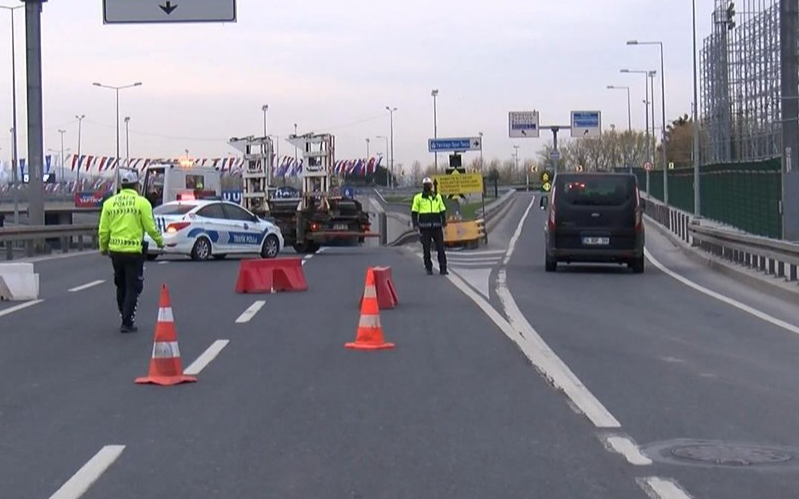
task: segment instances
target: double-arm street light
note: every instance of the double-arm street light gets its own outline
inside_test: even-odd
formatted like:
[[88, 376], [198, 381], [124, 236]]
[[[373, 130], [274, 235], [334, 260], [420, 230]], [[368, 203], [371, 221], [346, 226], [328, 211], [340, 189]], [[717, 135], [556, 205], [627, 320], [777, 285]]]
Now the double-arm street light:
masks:
[[119, 174], [120, 152], [120, 134], [119, 101], [119, 91], [125, 89], [141, 86], [142, 82], [137, 82], [129, 85], [119, 86], [114, 86], [106, 85], [96, 82], [92, 84], [97, 87], [114, 90], [116, 95], [116, 169], [114, 187], [115, 191], [118, 186]]
[[9, 11], [11, 22], [11, 75], [12, 81], [11, 85], [12, 91], [12, 128], [10, 129], [12, 137], [12, 181], [14, 185], [13, 193], [14, 201], [14, 223], [19, 225], [19, 195], [16, 186], [19, 180], [18, 175], [18, 162], [17, 129], [16, 83], [15, 44], [15, 34], [14, 11], [25, 7], [25, 5], [14, 7], [0, 6], [0, 8]]
[[636, 40], [629, 40], [626, 45], [658, 45], [660, 49], [661, 75], [661, 118], [662, 122], [661, 135], [662, 163], [663, 171], [663, 200], [665, 204], [669, 204], [668, 177], [668, 167], [666, 147], [666, 109], [665, 98], [664, 49], [663, 42], [656, 41], [644, 42]]

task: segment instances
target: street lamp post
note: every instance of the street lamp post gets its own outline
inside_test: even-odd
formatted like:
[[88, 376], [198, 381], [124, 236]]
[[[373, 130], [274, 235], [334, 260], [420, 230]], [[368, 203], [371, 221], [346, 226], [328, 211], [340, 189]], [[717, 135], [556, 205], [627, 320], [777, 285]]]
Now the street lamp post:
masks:
[[698, 116], [698, 85], [697, 62], [697, 40], [696, 17], [696, 0], [693, 0], [692, 5], [693, 39], [693, 92], [694, 100], [693, 119], [694, 145], [693, 150], [694, 158], [694, 214], [697, 219], [701, 216], [700, 166], [700, 134]]
[[365, 140], [366, 142], [366, 149], [367, 153], [366, 156], [366, 160], [368, 161], [370, 157], [370, 138], [367, 137]]
[[481, 174], [483, 173], [484, 169], [483, 146], [483, 140], [484, 134], [483, 132], [479, 132], [480, 142], [480, 170]]
[[60, 151], [60, 182], [64, 182], [64, 135], [67, 131], [59, 129], [58, 131], [60, 135], [61, 148]]
[[661, 135], [662, 162], [663, 172], [663, 202], [668, 205], [669, 201], [668, 178], [668, 168], [666, 146], [666, 107], [665, 100], [664, 47], [662, 42], [642, 42], [635, 40], [629, 40], [626, 45], [658, 45], [660, 49], [661, 75], [661, 118], [662, 122]]
[[387, 186], [390, 187], [394, 184], [393, 178], [394, 174], [394, 125], [393, 118], [394, 112], [397, 111], [397, 107], [391, 108], [390, 106], [386, 106], [386, 110], [388, 110], [390, 114], [390, 132], [391, 150], [390, 167], [389, 176], [387, 180]]
[[[439, 89], [432, 90], [431, 95], [433, 98], [434, 122], [434, 138], [437, 139], [437, 97], [439, 93]], [[435, 164], [434, 170], [437, 174], [438, 168], [438, 155], [436, 151], [434, 154], [435, 161]]]
[[[383, 139], [385, 140], [386, 148], [386, 152], [385, 156], [388, 162], [389, 154], [389, 138], [388, 136], [384, 136], [380, 135], [382, 136], [376, 136], [377, 139]], [[388, 168], [386, 168], [387, 170], [388, 172]]]
[[75, 116], [78, 121], [78, 131], [77, 148], [78, 164], [76, 174], [76, 189], [80, 189], [80, 180], [81, 158], [81, 139], [82, 125], [82, 121], [85, 117], [85, 115], [77, 115]]
[[264, 105], [262, 106], [264, 125], [264, 137], [268, 137], [268, 120], [267, 116], [269, 107], [268, 105]]
[[126, 167], [128, 167], [129, 169], [130, 164], [130, 160], [129, 137], [129, 127], [130, 117], [125, 117], [124, 122], [125, 122], [126, 144]]
[[[296, 144], [295, 147], [295, 156], [294, 154], [295, 167], [298, 160], [298, 152]], [[294, 125], [294, 135], [296, 138], [297, 134], [298, 126], [296, 122]]]
[[632, 132], [631, 121], [631, 107], [630, 86], [622, 86], [608, 85], [606, 89], [617, 90], [626, 90], [627, 94], [628, 121], [628, 131]]
[[114, 191], [116, 191], [118, 187], [119, 175], [120, 149], [120, 138], [119, 115], [119, 91], [125, 89], [141, 86], [142, 82], [137, 82], [129, 85], [121, 86], [110, 86], [95, 82], [93, 85], [97, 87], [114, 90], [116, 95], [116, 163], [115, 170]]
[[15, 34], [14, 11], [26, 7], [23, 5], [15, 7], [0, 6], [0, 9], [6, 10], [10, 13], [11, 25], [11, 56], [12, 70], [11, 74], [12, 82], [12, 128], [10, 129], [12, 137], [12, 182], [15, 186], [12, 190], [14, 205], [14, 221], [15, 225], [19, 225], [19, 194], [17, 189], [19, 180], [18, 175], [18, 163], [17, 126], [16, 84], [15, 41]]

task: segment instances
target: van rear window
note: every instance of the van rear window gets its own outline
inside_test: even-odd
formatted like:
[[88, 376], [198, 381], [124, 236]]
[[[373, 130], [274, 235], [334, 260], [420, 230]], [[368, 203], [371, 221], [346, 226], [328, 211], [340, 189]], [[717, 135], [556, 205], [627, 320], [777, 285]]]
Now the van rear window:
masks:
[[556, 199], [572, 205], [599, 206], [617, 206], [625, 204], [634, 197], [634, 183], [630, 177], [622, 177], [597, 175], [589, 178], [585, 177], [565, 180], [562, 185]]

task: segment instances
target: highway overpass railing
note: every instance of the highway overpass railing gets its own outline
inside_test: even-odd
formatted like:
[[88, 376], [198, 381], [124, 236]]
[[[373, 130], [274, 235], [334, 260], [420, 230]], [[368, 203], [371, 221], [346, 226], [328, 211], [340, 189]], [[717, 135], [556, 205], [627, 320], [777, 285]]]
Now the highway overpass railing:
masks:
[[654, 200], [650, 197], [644, 197], [643, 202], [646, 215], [669, 231], [675, 236], [692, 247], [697, 248], [718, 258], [742, 267], [793, 283], [797, 283], [799, 278], [799, 244], [791, 242], [754, 235], [707, 220], [701, 219], [697, 220], [693, 215]]
[[72, 250], [80, 251], [98, 248], [96, 224], [81, 224], [79, 225], [22, 226], [0, 228], [0, 247], [2, 247], [2, 254], [6, 260], [23, 257], [31, 257], [43, 254], [49, 254], [58, 249], [63, 253], [67, 253]]

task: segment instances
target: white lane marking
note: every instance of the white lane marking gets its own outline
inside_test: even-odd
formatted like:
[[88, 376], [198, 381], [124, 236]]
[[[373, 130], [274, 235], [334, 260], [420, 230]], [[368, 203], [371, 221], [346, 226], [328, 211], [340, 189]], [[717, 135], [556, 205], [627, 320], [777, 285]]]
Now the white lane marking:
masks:
[[653, 461], [644, 455], [636, 444], [630, 438], [621, 436], [612, 435], [605, 437], [604, 441], [610, 449], [623, 456], [630, 464], [638, 466], [648, 466], [653, 464]]
[[520, 344], [524, 352], [531, 361], [556, 387], [561, 389], [567, 396], [592, 422], [598, 428], [618, 428], [622, 425], [602, 404], [555, 353], [526, 319], [518, 307], [507, 286], [507, 275], [505, 270], [501, 270], [498, 275], [497, 286], [497, 294], [509, 319], [509, 328], [525, 339]]
[[161, 261], [156, 263], [159, 265], [166, 265], [170, 263], [169, 261]]
[[526, 220], [528, 217], [530, 212], [534, 205], [535, 201], [535, 197], [534, 195], [522, 218], [516, 230], [511, 239], [504, 258], [503, 265], [507, 265], [509, 261], [517, 243], [522, 233]]
[[195, 376], [201, 372], [228, 344], [230, 340], [217, 340], [188, 367], [184, 370], [184, 374], [188, 376]]
[[72, 293], [82, 291], [99, 285], [104, 283], [106, 281], [104, 280], [97, 280], [86, 284], [70, 289], [67, 291]]
[[89, 461], [68, 481], [57, 491], [49, 499], [78, 499], [84, 495], [88, 490], [100, 477], [119, 457], [125, 449], [125, 445], [110, 445], [104, 447]]
[[691, 499], [691, 496], [680, 487], [675, 481], [658, 477], [651, 477], [643, 479], [637, 479], [639, 485], [649, 495], [654, 499]]
[[242, 324], [251, 321], [253, 317], [257, 314], [266, 303], [266, 301], [261, 300], [253, 303], [236, 321], [237, 324]]
[[464, 251], [451, 251], [447, 252], [448, 257], [451, 256], [455, 257], [458, 256], [468, 257], [475, 256], [485, 256], [494, 255], [494, 258], [501, 258], [506, 252], [506, 250], [497, 250], [475, 251], [471, 251], [468, 250]]
[[374, 191], [380, 198], [384, 204], [388, 204], [388, 203], [382, 194], [376, 189], [374, 189]]
[[475, 258], [453, 257], [447, 255], [448, 262], [476, 263], [498, 263], [503, 260], [501, 257], [497, 258]]
[[664, 273], [685, 285], [695, 290], [729, 305], [771, 324], [784, 329], [795, 334], [799, 335], [799, 327], [774, 317], [745, 304], [721, 294], [704, 287], [696, 283], [669, 269], [655, 258], [646, 248], [645, 254], [652, 264]]
[[89, 250], [87, 251], [78, 251], [50, 256], [35, 257], [29, 258], [15, 259], [14, 263], [34, 263], [52, 261], [85, 256], [98, 255], [100, 254], [99, 250]]
[[4, 310], [0, 311], [0, 317], [6, 316], [16, 312], [38, 304], [45, 300], [34, 300], [23, 303], [9, 308]]

